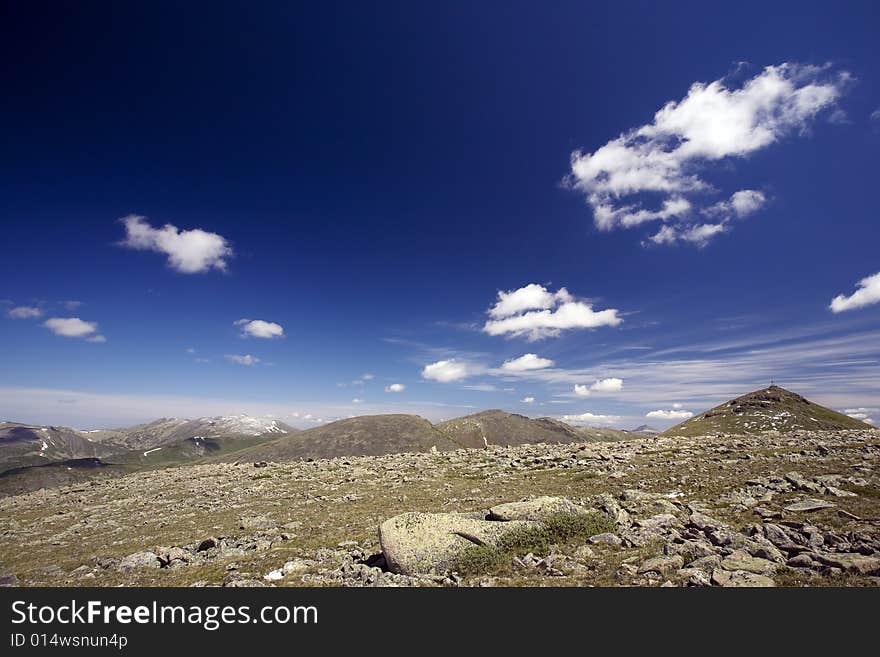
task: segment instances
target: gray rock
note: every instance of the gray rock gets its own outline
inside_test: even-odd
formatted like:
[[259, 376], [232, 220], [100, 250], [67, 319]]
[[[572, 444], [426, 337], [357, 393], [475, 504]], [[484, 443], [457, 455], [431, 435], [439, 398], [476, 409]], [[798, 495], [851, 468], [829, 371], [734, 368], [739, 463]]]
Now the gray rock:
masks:
[[5, 573], [0, 575], [0, 587], [11, 587], [18, 586], [18, 579], [16, 575], [12, 573]]
[[589, 543], [605, 545], [616, 547], [622, 546], [622, 539], [614, 533], [603, 533], [592, 536], [587, 539]]
[[727, 528], [726, 524], [699, 512], [694, 512], [688, 519], [687, 525], [704, 532]]
[[817, 568], [819, 565], [811, 557], [808, 553], [801, 553], [787, 560], [786, 565], [790, 567], [799, 568]]
[[640, 528], [649, 529], [663, 529], [673, 527], [683, 527], [681, 521], [674, 515], [667, 513], [661, 513], [648, 518], [640, 519], [635, 521], [634, 525]]
[[405, 513], [385, 521], [379, 526], [379, 541], [389, 569], [393, 572], [406, 575], [421, 573], [441, 574], [451, 569], [465, 550], [475, 544], [496, 545], [501, 537], [515, 530], [539, 526], [538, 523], [514, 520], [501, 522], [476, 519], [466, 514], [446, 513]]
[[157, 554], [150, 551], [144, 551], [131, 554], [120, 560], [117, 567], [120, 572], [130, 572], [136, 569], [147, 568], [159, 568], [161, 563]]
[[835, 507], [835, 504], [823, 500], [815, 499], [809, 499], [784, 506], [784, 510], [792, 512], [806, 512]]
[[822, 554], [818, 555], [818, 559], [823, 563], [830, 566], [839, 568], [844, 571], [856, 574], [867, 575], [876, 575], [880, 574], [880, 557], [868, 556], [855, 553], [839, 553], [837, 554]]
[[712, 573], [712, 583], [718, 586], [725, 587], [774, 587], [775, 583], [773, 579], [764, 575], [741, 571], [729, 571], [718, 569]]
[[240, 519], [240, 528], [244, 530], [251, 530], [268, 529], [277, 527], [280, 523], [264, 515], [253, 515], [249, 516], [242, 516]]
[[568, 499], [559, 497], [542, 496], [529, 500], [502, 504], [491, 507], [489, 511], [489, 519], [499, 521], [545, 521], [559, 514], [574, 515], [582, 515], [588, 513], [587, 509], [575, 504]]
[[711, 586], [711, 580], [708, 574], [699, 568], [685, 568], [678, 571], [678, 576], [685, 581], [687, 586], [695, 586], [706, 587]]
[[638, 573], [656, 572], [662, 575], [665, 575], [679, 570], [684, 566], [683, 558], [679, 555], [661, 555], [647, 560], [638, 568]]
[[776, 572], [776, 564], [766, 559], [755, 557], [744, 551], [734, 550], [731, 554], [723, 558], [721, 562], [721, 567], [726, 570], [731, 571], [744, 571], [756, 574], [770, 575]]

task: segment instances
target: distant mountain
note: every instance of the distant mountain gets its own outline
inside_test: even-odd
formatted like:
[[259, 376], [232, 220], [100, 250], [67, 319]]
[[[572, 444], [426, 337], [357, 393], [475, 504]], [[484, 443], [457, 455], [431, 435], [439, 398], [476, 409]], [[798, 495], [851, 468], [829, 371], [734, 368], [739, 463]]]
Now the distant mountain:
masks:
[[471, 448], [481, 448], [487, 445], [500, 445], [505, 446], [538, 443], [564, 443], [603, 440], [613, 440], [624, 439], [625, 432], [612, 429], [601, 429], [585, 427], [575, 427], [558, 420], [546, 417], [534, 419], [521, 415], [494, 409], [439, 423], [435, 426], [459, 445]]
[[261, 445], [237, 453], [224, 460], [237, 459], [280, 461], [308, 458], [328, 458], [343, 456], [378, 455], [405, 452], [427, 452], [433, 447], [441, 451], [455, 450], [460, 446], [425, 419], [414, 415], [388, 414], [384, 415], [363, 416], [341, 420], [272, 440]]
[[582, 440], [574, 427], [550, 418], [535, 420], [521, 415], [509, 413], [497, 409], [493, 409], [439, 423], [435, 426], [457, 444], [469, 448], [482, 448], [489, 445], [517, 445], [531, 443], [567, 443]]
[[693, 436], [719, 434], [754, 434], [769, 431], [865, 429], [874, 429], [870, 425], [812, 402], [797, 394], [775, 385], [751, 392], [713, 408], [663, 432], [663, 436]]
[[44, 465], [48, 463], [74, 459], [103, 457], [113, 452], [112, 448], [91, 439], [88, 434], [66, 427], [33, 425], [10, 422], [1, 422], [0, 427], [0, 472], [15, 468]]
[[[21, 478], [29, 476], [28, 469], [53, 465], [65, 466], [63, 470], [90, 469], [89, 459], [99, 459], [102, 465], [137, 467], [160, 467], [185, 463], [242, 449], [299, 431], [273, 418], [232, 415], [194, 419], [163, 418], [150, 423], [126, 428], [82, 431], [66, 427], [31, 425], [9, 422], [0, 423], [0, 474], [7, 473]], [[40, 471], [40, 481], [49, 476], [50, 470]]]
[[145, 424], [119, 429], [98, 430], [86, 432], [91, 440], [133, 450], [149, 450], [187, 440], [205, 441], [218, 439], [275, 437], [286, 434], [298, 432], [298, 430], [274, 418], [243, 415], [230, 415], [196, 419], [164, 418]]
[[630, 432], [635, 433], [647, 435], [655, 435], [661, 433], [658, 429], [652, 427], [646, 424], [644, 424], [637, 427]]

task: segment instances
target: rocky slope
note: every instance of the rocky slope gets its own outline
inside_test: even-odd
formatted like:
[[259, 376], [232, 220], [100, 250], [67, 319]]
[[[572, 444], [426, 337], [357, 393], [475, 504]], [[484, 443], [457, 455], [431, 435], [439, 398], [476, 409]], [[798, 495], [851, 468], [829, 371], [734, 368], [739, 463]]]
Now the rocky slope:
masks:
[[281, 461], [349, 456], [377, 455], [408, 452], [425, 452], [434, 449], [444, 451], [455, 449], [459, 446], [425, 419], [415, 415], [389, 414], [385, 415], [363, 416], [341, 420], [311, 429], [276, 439], [264, 444], [229, 456], [226, 460]]
[[872, 429], [870, 425], [812, 402], [797, 394], [772, 384], [767, 388], [751, 392], [717, 406], [663, 432], [667, 436], [690, 436], [720, 434], [756, 434], [768, 431], [818, 430], [861, 429]]
[[[582, 585], [695, 586], [841, 585], [877, 586], [880, 578], [880, 432], [868, 429], [830, 432], [796, 431], [744, 436], [652, 437], [609, 443], [541, 444], [288, 462], [256, 467], [251, 462], [203, 464], [152, 471], [0, 499], [0, 582], [28, 585], [425, 586]], [[506, 544], [501, 561], [494, 552], [469, 562], [467, 571], [408, 574], [394, 571], [384, 559], [377, 528], [401, 514], [473, 514], [478, 518], [517, 519], [509, 506], [499, 514], [499, 505], [537, 497], [557, 498], [605, 517], [609, 526], [589, 536], [577, 531], [555, 531]]]

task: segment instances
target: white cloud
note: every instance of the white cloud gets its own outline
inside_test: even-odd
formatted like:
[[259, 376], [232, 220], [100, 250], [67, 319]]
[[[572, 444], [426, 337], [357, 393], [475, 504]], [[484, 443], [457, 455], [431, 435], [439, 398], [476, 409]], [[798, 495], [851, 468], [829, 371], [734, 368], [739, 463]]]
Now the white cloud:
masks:
[[233, 256], [233, 251], [226, 239], [219, 235], [199, 229], [181, 230], [171, 224], [166, 224], [160, 229], [152, 227], [143, 216], [129, 215], [120, 220], [125, 225], [126, 237], [121, 245], [132, 249], [147, 250], [163, 253], [167, 256], [169, 266], [180, 273], [199, 273], [208, 271], [213, 268], [226, 271], [227, 259]]
[[533, 404], [535, 401], [535, 397], [531, 396], [527, 396], [520, 400], [521, 403], [529, 404]]
[[233, 324], [241, 327], [241, 337], [250, 337], [266, 339], [279, 338], [284, 336], [284, 328], [279, 324], [263, 320], [240, 319]]
[[725, 220], [733, 218], [744, 218], [756, 212], [767, 203], [767, 197], [763, 192], [756, 190], [745, 189], [734, 192], [728, 200], [718, 202], [703, 210], [703, 214], [714, 217], [720, 217]]
[[592, 385], [588, 386], [585, 384], [574, 384], [574, 395], [581, 397], [587, 397], [593, 392], [605, 393], [606, 392], [619, 392], [623, 387], [623, 380], [615, 377], [611, 377], [600, 380], [596, 380]]
[[360, 398], [354, 398], [353, 400], [352, 398], [352, 403], [356, 404], [360, 404], [364, 402], [364, 400]]
[[645, 416], [647, 418], [670, 420], [683, 420], [691, 418], [694, 414], [692, 412], [685, 410], [656, 410], [648, 412]]
[[566, 289], [562, 287], [557, 293], [552, 293], [540, 285], [533, 283], [512, 291], [498, 291], [498, 302], [487, 313], [494, 319], [498, 319], [521, 313], [526, 310], [551, 308], [559, 301], [564, 302], [572, 300]]
[[679, 241], [694, 244], [699, 247], [705, 247], [712, 238], [727, 231], [727, 224], [723, 222], [718, 224], [698, 224], [680, 228], [669, 225], [665, 225], [655, 234], [649, 237], [646, 243], [651, 243], [657, 245], [671, 245]]
[[572, 415], [565, 415], [561, 416], [561, 420], [567, 423], [578, 425], [612, 424], [621, 420], [620, 416], [610, 415], [594, 414], [586, 411], [585, 413]]
[[623, 389], [623, 380], [615, 377], [611, 377], [596, 381], [589, 389], [596, 392], [617, 392]]
[[74, 300], [68, 300], [63, 302], [63, 304], [67, 310], [73, 311], [77, 309], [84, 304], [82, 301]]
[[366, 381], [371, 380], [375, 378], [373, 374], [369, 373], [365, 373], [364, 375], [363, 373], [362, 379]]
[[232, 354], [228, 354], [224, 357], [231, 362], [241, 365], [248, 366], [252, 366], [262, 361], [259, 358], [248, 354], [242, 355]]
[[403, 392], [407, 387], [403, 384], [398, 383], [394, 383], [385, 387], [385, 391], [394, 393]]
[[49, 318], [42, 324], [56, 335], [67, 337], [83, 338], [90, 342], [106, 342], [106, 338], [98, 333], [98, 324], [95, 322], [88, 322], [76, 317], [69, 318]]
[[532, 353], [527, 353], [520, 357], [508, 360], [502, 364], [501, 369], [507, 372], [519, 372], [537, 370], [551, 367], [555, 364], [552, 360], [540, 357]]
[[446, 383], [464, 379], [476, 373], [474, 366], [466, 361], [454, 359], [442, 360], [425, 366], [422, 371], [421, 376], [426, 379]]
[[870, 424], [874, 424], [874, 420], [871, 415], [880, 412], [880, 409], [876, 408], [862, 407], [846, 409], [843, 412], [850, 417], [864, 422]]
[[[769, 146], [790, 134], [804, 131], [819, 112], [833, 107], [851, 78], [847, 72], [831, 73], [830, 68], [785, 63], [769, 67], [737, 88], [730, 87], [725, 79], [693, 84], [683, 99], [666, 103], [655, 115], [652, 122], [630, 130], [591, 153], [576, 151], [572, 154], [568, 185], [583, 192], [592, 210], [595, 223], [600, 230], [634, 227], [649, 221], [663, 221], [670, 230], [659, 230], [649, 241], [657, 244], [670, 244], [681, 240], [703, 246], [711, 237], [723, 232], [716, 226], [724, 226], [729, 218], [746, 216], [758, 210], [767, 201], [763, 193], [753, 190], [739, 190], [727, 201], [706, 206], [706, 196], [717, 190], [699, 175], [702, 171], [729, 158], [743, 158]], [[717, 227], [693, 232], [696, 214], [705, 212], [725, 214], [722, 221], [707, 225]], [[642, 205], [652, 201], [658, 210]]]
[[864, 278], [858, 282], [858, 289], [848, 297], [841, 294], [835, 297], [830, 304], [830, 308], [834, 313], [838, 313], [859, 308], [880, 302], [880, 272]]
[[553, 294], [541, 285], [531, 284], [519, 289], [508, 292], [498, 291], [499, 302], [487, 312], [492, 319], [486, 321], [482, 330], [492, 336], [508, 334], [513, 337], [525, 336], [530, 341], [557, 336], [564, 330], [583, 328], [597, 328], [603, 326], [617, 326], [622, 322], [616, 309], [608, 309], [596, 312], [590, 303], [577, 300], [564, 288]]
[[675, 409], [680, 409], [684, 406], [680, 403], [673, 403], [672, 406]]
[[8, 316], [13, 319], [25, 319], [36, 318], [42, 316], [42, 311], [39, 307], [19, 306], [11, 309], [7, 312]]

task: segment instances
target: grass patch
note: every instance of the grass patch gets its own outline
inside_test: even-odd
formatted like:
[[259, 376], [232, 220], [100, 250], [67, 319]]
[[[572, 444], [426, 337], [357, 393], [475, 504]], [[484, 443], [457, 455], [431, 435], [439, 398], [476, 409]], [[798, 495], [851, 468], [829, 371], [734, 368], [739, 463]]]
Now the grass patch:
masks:
[[880, 499], [880, 489], [868, 486], [854, 485], [849, 485], [844, 488], [852, 492], [864, 497], [876, 499]]
[[616, 525], [612, 520], [601, 514], [591, 512], [586, 514], [570, 514], [562, 513], [552, 516], [539, 527], [531, 527], [514, 530], [503, 536], [495, 546], [485, 545], [474, 545], [465, 549], [456, 562], [454, 569], [462, 574], [496, 574], [510, 567], [512, 558], [529, 553], [548, 554], [554, 546], [567, 547], [579, 539], [585, 539], [593, 535], [615, 531]]

